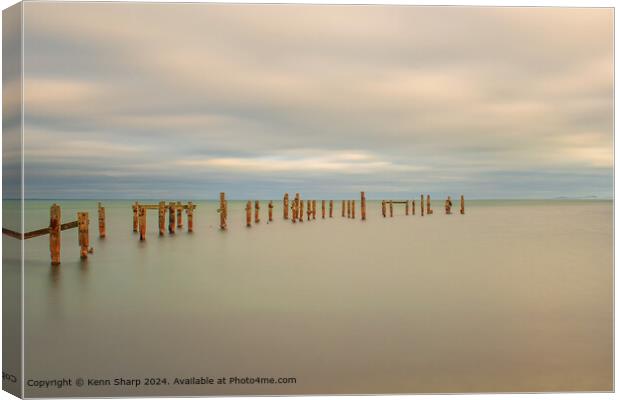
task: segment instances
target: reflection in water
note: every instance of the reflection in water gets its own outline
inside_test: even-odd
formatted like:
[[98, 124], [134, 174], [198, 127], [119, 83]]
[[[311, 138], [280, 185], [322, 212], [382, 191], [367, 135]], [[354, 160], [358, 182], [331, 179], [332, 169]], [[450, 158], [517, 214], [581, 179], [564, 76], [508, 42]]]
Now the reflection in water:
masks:
[[[367, 222], [340, 217], [338, 203], [333, 218], [294, 225], [281, 219], [277, 202], [273, 223], [244, 228], [244, 202], [230, 202], [228, 232], [218, 230], [217, 202], [198, 202], [194, 235], [183, 231], [158, 237], [157, 215], [149, 215], [147, 240], [141, 243], [131, 229], [131, 202], [107, 201], [107, 238], [103, 242], [91, 231], [91, 244], [97, 249], [85, 263], [79, 259], [79, 247], [72, 239], [63, 241], [62, 265], [51, 269], [46, 240], [26, 242], [26, 375], [30, 377], [63, 376], [115, 377], [120, 376], [295, 376], [295, 385], [170, 386], [149, 388], [98, 387], [68, 388], [58, 395], [98, 396], [151, 394], [172, 395], [229, 394], [465, 392], [612, 390], [612, 202], [468, 202], [467, 215], [444, 215], [439, 201], [434, 215], [380, 217], [381, 203], [369, 202]], [[27, 224], [38, 226], [50, 210], [39, 202], [30, 203]], [[64, 215], [74, 215], [77, 209], [96, 213], [96, 202], [61, 202]], [[47, 392], [30, 388], [26, 396], [51, 395]]]

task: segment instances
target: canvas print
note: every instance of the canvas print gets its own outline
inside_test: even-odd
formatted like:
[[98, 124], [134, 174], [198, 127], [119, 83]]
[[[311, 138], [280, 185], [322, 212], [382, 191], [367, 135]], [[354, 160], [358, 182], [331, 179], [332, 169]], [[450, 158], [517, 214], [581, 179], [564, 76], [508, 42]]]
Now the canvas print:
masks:
[[609, 392], [613, 390], [613, 8], [87, 2], [24, 1], [3, 11], [3, 389], [21, 397], [67, 397], [549, 392]]

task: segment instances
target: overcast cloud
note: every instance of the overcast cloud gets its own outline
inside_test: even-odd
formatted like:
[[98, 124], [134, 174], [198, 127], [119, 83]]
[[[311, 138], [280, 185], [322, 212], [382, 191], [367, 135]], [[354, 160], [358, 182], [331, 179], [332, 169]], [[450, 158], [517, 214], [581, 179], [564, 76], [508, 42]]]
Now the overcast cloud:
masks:
[[223, 190], [232, 198], [280, 198], [283, 192], [302, 192], [306, 197], [325, 198], [352, 197], [362, 189], [372, 198], [409, 198], [422, 192], [437, 196], [465, 194], [467, 198], [550, 198], [560, 196], [612, 197], [613, 135], [613, 14], [612, 9], [504, 8], [193, 4], [53, 3], [25, 3], [25, 124], [26, 196], [32, 198], [214, 198]]

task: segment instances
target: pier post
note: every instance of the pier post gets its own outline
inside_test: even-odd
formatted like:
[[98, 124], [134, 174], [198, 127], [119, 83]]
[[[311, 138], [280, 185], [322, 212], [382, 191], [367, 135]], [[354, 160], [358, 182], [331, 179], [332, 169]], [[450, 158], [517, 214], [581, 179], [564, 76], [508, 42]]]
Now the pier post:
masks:
[[87, 212], [77, 212], [78, 228], [78, 240], [80, 247], [80, 256], [82, 259], [86, 259], [88, 255], [89, 247], [89, 220]]
[[355, 200], [351, 200], [351, 218], [353, 219], [357, 218], [355, 216]]
[[102, 206], [100, 201], [98, 204], [98, 218], [99, 232], [99, 236], [100, 238], [104, 238], [106, 237], [105, 216], [105, 208], [103, 207]]
[[140, 240], [143, 241], [146, 239], [146, 209], [144, 206], [140, 206], [139, 209], [139, 228]]
[[405, 201], [405, 215], [408, 216], [409, 214], [409, 202], [407, 201]]
[[60, 206], [54, 203], [50, 209], [49, 239], [51, 262], [52, 265], [60, 265], [61, 240], [61, 210]]
[[464, 197], [462, 194], [460, 197], [460, 214], [465, 214], [465, 204]]
[[288, 193], [286, 193], [284, 194], [283, 203], [283, 218], [286, 220], [290, 219], [289, 218], [289, 197]]
[[346, 214], [347, 218], [351, 218], [351, 201], [349, 200], [347, 200], [346, 205]]
[[332, 218], [333, 218], [333, 200], [330, 200], [329, 205], [329, 217]]
[[361, 193], [360, 208], [361, 206], [361, 218], [362, 220], [366, 220], [366, 202], [365, 193], [363, 190]]
[[452, 204], [451, 198], [449, 195], [447, 199], [445, 202], [445, 212], [447, 215], [451, 214], [451, 210]]
[[220, 215], [220, 228], [221, 230], [225, 230], [227, 226], [227, 202], [225, 198], [225, 192], [220, 192], [220, 203], [218, 211]]
[[386, 215], [386, 204], [385, 200], [382, 200], [382, 215], [385, 219]]
[[165, 216], [166, 210], [164, 201], [160, 201], [158, 205], [158, 218], [159, 236], [163, 236], [165, 232]]
[[300, 223], [303, 222], [304, 218], [304, 200], [300, 199], [299, 201], [298, 216], [298, 220]]
[[191, 233], [193, 232], [193, 218], [194, 206], [192, 202], [190, 202], [192, 201], [188, 202], [188, 207], [186, 211], [187, 213], [188, 232]]
[[312, 219], [315, 220], [316, 218], [316, 200], [313, 200], [312, 203], [313, 204]]
[[345, 217], [345, 200], [342, 200], [342, 217]]
[[312, 216], [312, 202], [313, 201], [309, 200], [307, 202], [307, 220], [310, 221]]
[[273, 201], [270, 201], [268, 205], [268, 218], [269, 222], [272, 222], [273, 220]]
[[174, 234], [175, 233], [176, 225], [176, 207], [174, 202], [170, 202], [169, 205], [169, 221], [168, 230], [170, 234]]
[[246, 227], [251, 227], [251, 219], [252, 221], [251, 215], [252, 207], [252, 203], [251, 201], [247, 201], [245, 210], [246, 212]]
[[326, 213], [326, 205], [325, 200], [322, 200], [321, 206], [322, 210], [322, 219], [325, 219]]
[[411, 201], [412, 205], [412, 216], [415, 215], [415, 200], [413, 200]]
[[427, 194], [427, 215], [433, 214], [433, 210], [431, 208], [431, 203], [430, 194]]
[[133, 213], [133, 232], [138, 232], [138, 208], [139, 206], [137, 200], [132, 207]]
[[182, 212], [183, 210], [181, 206], [181, 202], [177, 202], [177, 226], [178, 228], [182, 228], [183, 227], [182, 214], [183, 216]]
[[421, 216], [424, 216], [424, 196], [422, 193], [420, 197], [420, 202]]
[[393, 203], [391, 199], [389, 202], [389, 205], [390, 217], [393, 217]]
[[259, 200], [255, 200], [255, 224], [258, 224], [260, 221], [260, 217], [259, 213], [260, 207]]

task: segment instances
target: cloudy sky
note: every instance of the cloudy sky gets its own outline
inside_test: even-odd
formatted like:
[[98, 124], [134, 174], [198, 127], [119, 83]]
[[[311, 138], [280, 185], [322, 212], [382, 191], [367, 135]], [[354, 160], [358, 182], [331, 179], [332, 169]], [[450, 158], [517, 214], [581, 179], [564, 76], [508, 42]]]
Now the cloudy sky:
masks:
[[609, 9], [506, 8], [191, 4], [43, 3], [25, 3], [24, 62], [26, 196], [32, 198], [213, 198], [222, 190], [231, 198], [280, 198], [285, 190], [319, 198], [351, 197], [365, 189], [371, 198], [407, 198], [424, 191], [436, 196], [465, 194], [467, 198], [552, 198], [558, 196], [612, 196], [613, 11]]

